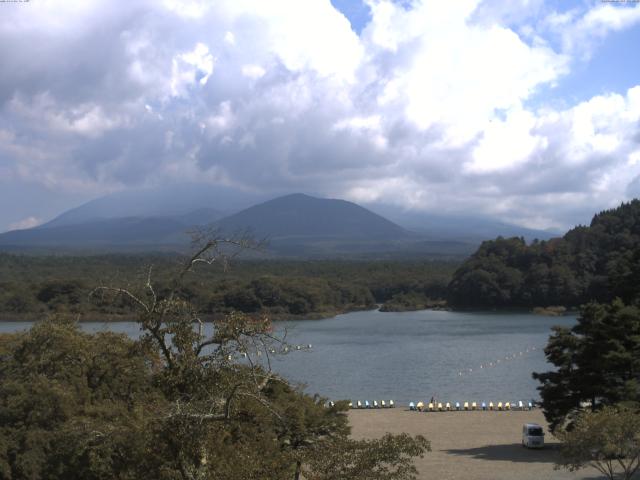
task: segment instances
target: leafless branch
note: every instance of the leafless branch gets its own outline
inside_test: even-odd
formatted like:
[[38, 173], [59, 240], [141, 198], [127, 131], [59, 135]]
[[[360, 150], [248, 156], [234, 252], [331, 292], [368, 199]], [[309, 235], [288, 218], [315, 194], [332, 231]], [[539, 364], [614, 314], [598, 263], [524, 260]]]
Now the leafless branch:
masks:
[[106, 291], [118, 294], [124, 295], [132, 300], [140, 306], [148, 313], [150, 312], [150, 307], [143, 301], [137, 296], [132, 293], [128, 290], [123, 288], [103, 286], [98, 286], [91, 291], [89, 295], [92, 296], [99, 291]]

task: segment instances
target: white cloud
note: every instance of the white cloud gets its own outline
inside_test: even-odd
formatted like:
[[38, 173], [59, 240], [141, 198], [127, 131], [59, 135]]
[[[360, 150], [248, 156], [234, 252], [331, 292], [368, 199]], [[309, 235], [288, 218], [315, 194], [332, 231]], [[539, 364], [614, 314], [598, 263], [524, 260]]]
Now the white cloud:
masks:
[[[368, 0], [373, 18], [359, 37], [328, 0], [220, 1], [189, 0], [145, 1], [116, 6], [106, 0], [92, 0], [66, 17], [56, 11], [58, 2], [38, 3], [31, 19], [21, 8], [0, 19], [0, 49], [5, 65], [0, 83], [0, 172], [57, 188], [101, 192], [112, 188], [181, 179], [216, 182], [275, 192], [308, 191], [367, 202], [385, 202], [418, 209], [492, 213], [508, 220], [558, 226], [579, 212], [596, 210], [628, 196], [630, 182], [640, 174], [638, 155], [640, 88], [599, 96], [574, 106], [529, 108], [528, 102], [536, 92], [561, 82], [583, 50], [577, 45], [588, 36], [600, 37], [636, 25], [639, 9], [604, 5], [547, 16], [542, 30], [530, 18], [544, 9], [538, 0], [500, 6], [493, 0], [423, 0], [400, 5], [389, 0]], [[550, 31], [564, 39], [560, 51], [546, 36]]]
[[230, 45], [235, 45], [235, 36], [232, 31], [227, 31], [225, 34], [224, 39], [225, 43], [229, 44]]
[[550, 30], [561, 36], [564, 51], [580, 56], [584, 59], [588, 59], [599, 42], [610, 33], [630, 28], [640, 23], [640, 4], [633, 2], [600, 2], [582, 13], [577, 8], [563, 13], [553, 12], [544, 20]]
[[266, 70], [260, 65], [249, 64], [243, 65], [241, 70], [243, 76], [253, 79], [258, 79], [262, 77], [266, 74]]
[[209, 53], [209, 49], [205, 44], [198, 42], [192, 50], [175, 56], [172, 61], [171, 92], [172, 96], [181, 96], [186, 95], [188, 88], [195, 83], [204, 86], [213, 72], [215, 62], [213, 56]]
[[470, 140], [480, 132], [497, 111], [518, 108], [539, 86], [553, 83], [566, 72], [567, 59], [543, 45], [529, 46], [513, 30], [493, 24], [471, 24], [468, 20], [479, 2], [468, 0], [464, 2], [425, 2], [416, 4], [415, 10], [407, 11], [389, 1], [380, 1], [373, 4], [373, 20], [364, 32], [375, 49], [391, 50], [399, 60], [384, 78], [388, 80], [378, 100], [383, 105], [395, 104], [402, 105], [408, 118], [423, 130], [437, 125], [445, 128], [443, 141], [458, 145]]
[[204, 16], [207, 11], [210, 7], [210, 2], [203, 0], [164, 0], [164, 4], [165, 8], [180, 16], [191, 19], [198, 19]]
[[471, 161], [464, 166], [469, 173], [486, 173], [515, 167], [528, 161], [534, 151], [546, 148], [547, 140], [537, 135], [532, 135], [531, 131], [536, 126], [536, 118], [532, 113], [522, 110], [516, 110], [509, 113], [504, 121], [496, 119], [490, 122], [484, 131], [482, 138], [472, 153]]
[[9, 223], [8, 230], [20, 230], [32, 228], [37, 226], [43, 223], [42, 219], [34, 216], [31, 216], [10, 224]]

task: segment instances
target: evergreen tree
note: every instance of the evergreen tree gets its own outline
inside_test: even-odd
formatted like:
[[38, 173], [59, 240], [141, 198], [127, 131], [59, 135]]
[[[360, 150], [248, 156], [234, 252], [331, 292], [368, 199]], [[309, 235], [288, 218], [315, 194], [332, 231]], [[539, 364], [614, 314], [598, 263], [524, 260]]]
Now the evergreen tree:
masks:
[[541, 382], [540, 390], [545, 416], [554, 430], [571, 421], [575, 415], [581, 411], [581, 405], [588, 404], [595, 410], [600, 406], [623, 402], [632, 403], [640, 402], [640, 307], [626, 305], [619, 299], [608, 305], [590, 303], [583, 307], [577, 324], [571, 329], [555, 327], [545, 350], [548, 361], [557, 368], [553, 371], [532, 374], [534, 378]]

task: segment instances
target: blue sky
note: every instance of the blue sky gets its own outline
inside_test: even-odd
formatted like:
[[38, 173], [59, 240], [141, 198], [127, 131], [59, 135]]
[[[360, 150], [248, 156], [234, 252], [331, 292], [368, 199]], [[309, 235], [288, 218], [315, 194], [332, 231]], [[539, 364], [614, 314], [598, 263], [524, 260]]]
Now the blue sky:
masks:
[[370, 20], [371, 16], [371, 12], [369, 7], [365, 2], [358, 0], [331, 0], [332, 5], [348, 18], [352, 28], [358, 35]]
[[602, 40], [588, 61], [577, 62], [573, 69], [560, 83], [557, 87], [544, 92], [551, 99], [573, 104], [586, 100], [594, 96], [612, 92], [623, 92], [638, 84], [640, 77], [640, 57], [637, 53], [635, 46], [640, 45], [640, 29], [635, 28], [614, 33]]
[[531, 227], [562, 229], [588, 220], [593, 213], [640, 194], [640, 57], [635, 51], [640, 42], [640, 3], [632, 2], [513, 0], [420, 0], [397, 2], [390, 0], [272, 0], [140, 0], [123, 5], [103, 0], [64, 3], [37, 0], [27, 3], [0, 3], [0, 51], [4, 67], [0, 77], [0, 230], [35, 226], [82, 202], [111, 192], [180, 183], [196, 182], [270, 195], [301, 192], [348, 199], [365, 205], [386, 204], [409, 210], [455, 214], [472, 212]]

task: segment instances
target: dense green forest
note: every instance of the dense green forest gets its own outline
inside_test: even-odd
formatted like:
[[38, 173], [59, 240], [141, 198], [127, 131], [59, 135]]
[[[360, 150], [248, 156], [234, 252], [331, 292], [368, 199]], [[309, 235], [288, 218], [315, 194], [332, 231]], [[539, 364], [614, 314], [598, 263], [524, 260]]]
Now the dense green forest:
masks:
[[483, 243], [478, 250], [456, 271], [448, 290], [448, 301], [451, 306], [464, 308], [531, 307], [557, 305], [576, 307], [590, 301], [609, 302], [617, 297], [626, 302], [632, 302], [638, 298], [640, 291], [640, 200], [634, 200], [618, 207], [595, 215], [590, 225], [576, 227], [562, 237], [546, 241], [535, 241], [528, 245], [522, 238], [501, 238]]
[[[324, 317], [342, 312], [374, 308], [376, 304], [385, 304], [387, 310], [421, 309], [446, 296], [446, 287], [458, 264], [449, 262], [427, 261], [406, 262], [380, 261], [357, 262], [341, 261], [244, 261], [237, 259], [226, 270], [219, 265], [193, 273], [184, 282], [181, 293], [203, 314], [223, 314], [234, 310], [249, 313], [264, 313], [275, 319]], [[122, 286], [134, 289], [144, 285], [149, 274], [157, 290], [162, 293], [184, 258], [173, 255], [32, 256], [0, 254], [0, 316], [5, 319], [41, 318], [43, 314], [60, 313], [78, 314], [82, 320], [127, 319], [133, 314], [131, 302], [122, 297], [115, 302], [106, 302], [98, 295], [89, 295], [98, 286]]]

